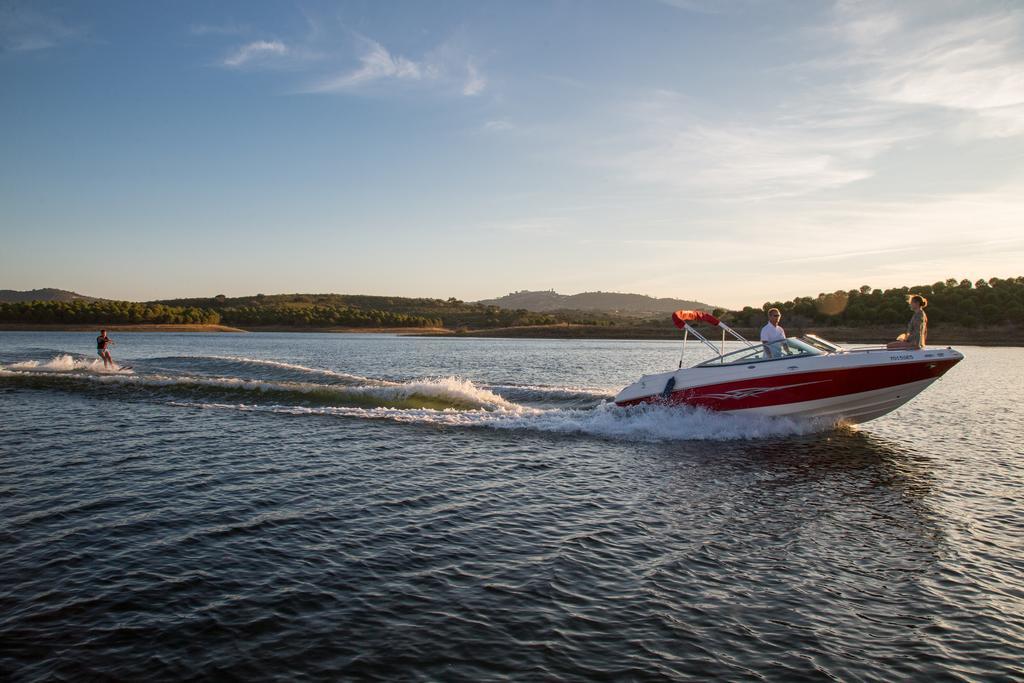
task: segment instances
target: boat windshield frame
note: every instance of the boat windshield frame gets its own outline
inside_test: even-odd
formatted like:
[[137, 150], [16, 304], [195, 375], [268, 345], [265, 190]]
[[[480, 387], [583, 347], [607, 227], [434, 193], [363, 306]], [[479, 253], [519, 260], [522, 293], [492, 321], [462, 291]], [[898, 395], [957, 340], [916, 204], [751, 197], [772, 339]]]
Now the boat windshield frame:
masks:
[[804, 334], [800, 340], [827, 353], [843, 353], [846, 349], [815, 334]]
[[794, 358], [826, 355], [825, 351], [797, 338], [786, 339], [768, 343], [755, 344], [750, 347], [730, 352], [702, 362], [692, 367], [698, 368], [760, 363], [794, 359]]

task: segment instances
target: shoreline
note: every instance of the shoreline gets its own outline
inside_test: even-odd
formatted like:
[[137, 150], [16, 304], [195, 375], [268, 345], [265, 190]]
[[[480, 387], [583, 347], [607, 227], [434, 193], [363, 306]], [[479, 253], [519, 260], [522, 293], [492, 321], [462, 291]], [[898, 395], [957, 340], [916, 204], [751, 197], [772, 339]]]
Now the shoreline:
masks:
[[[682, 341], [682, 332], [673, 327], [637, 328], [560, 324], [554, 325], [501, 328], [477, 330], [455, 330], [444, 328], [394, 328], [380, 327], [364, 328], [342, 327], [318, 328], [279, 326], [258, 326], [239, 328], [222, 325], [152, 324], [109, 324], [105, 325], [0, 323], [0, 331], [97, 332], [100, 328], [117, 333], [151, 332], [188, 333], [236, 333], [267, 332], [355, 334], [390, 334], [421, 337], [535, 339], [653, 340]], [[951, 325], [943, 325], [931, 328], [928, 339], [930, 346], [962, 345], [1018, 347], [1024, 345], [1024, 329], [1009, 326], [1003, 327], [969, 328]], [[893, 339], [899, 329], [875, 326], [862, 328], [840, 327], [787, 328], [790, 337], [810, 333], [848, 344], [882, 344]], [[747, 339], [758, 339], [758, 328], [734, 328]], [[721, 337], [713, 331], [705, 336], [713, 343]]]
[[189, 333], [239, 333], [246, 334], [256, 332], [365, 334], [393, 334], [417, 336], [449, 336], [456, 333], [452, 330], [445, 328], [419, 328], [401, 327], [397, 328], [379, 327], [340, 327], [318, 328], [282, 326], [251, 326], [242, 328], [223, 325], [195, 324], [124, 324], [0, 323], [0, 331], [98, 332], [101, 328], [111, 332], [123, 333], [146, 332]]
[[14, 331], [97, 332], [101, 329], [105, 329], [109, 332], [150, 332], [243, 333], [247, 330], [221, 325], [194, 324], [57, 324], [0, 323], [0, 331]]
[[347, 334], [394, 334], [410, 336], [452, 336], [455, 331], [445, 328], [391, 327], [325, 327], [321, 328], [278, 326], [249, 326], [239, 331], [248, 332], [273, 332], [296, 333], [324, 333]]
[[[658, 340], [682, 342], [682, 331], [670, 326], [666, 328], [622, 328], [595, 326], [552, 325], [468, 331], [456, 331], [444, 336], [459, 337], [484, 337], [554, 339]], [[1024, 346], [1024, 329], [1009, 327], [969, 328], [951, 325], [931, 328], [928, 337], [928, 346], [966, 345], [973, 346], [996, 346], [1015, 347]], [[810, 333], [827, 339], [849, 344], [879, 345], [892, 341], [901, 330], [898, 326], [886, 327], [875, 326], [862, 328], [842, 327], [794, 327], [786, 329], [788, 336], [800, 336]], [[759, 339], [759, 328], [736, 327], [736, 331], [747, 339], [754, 340]], [[700, 330], [710, 341], [715, 342], [721, 339], [721, 332]], [[691, 337], [691, 342], [700, 343]]]

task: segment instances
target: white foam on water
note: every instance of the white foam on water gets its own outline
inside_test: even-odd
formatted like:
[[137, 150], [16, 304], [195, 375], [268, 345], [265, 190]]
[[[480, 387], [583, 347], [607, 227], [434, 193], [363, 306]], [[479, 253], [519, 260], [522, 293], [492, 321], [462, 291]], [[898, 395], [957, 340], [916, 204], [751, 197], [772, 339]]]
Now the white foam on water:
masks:
[[440, 398], [453, 398], [470, 403], [474, 403], [493, 410], [498, 409], [508, 410], [520, 407], [485, 388], [477, 387], [471, 380], [451, 376], [431, 379], [415, 380], [387, 388], [402, 397], [406, 397], [414, 395], [429, 396]]
[[107, 374], [131, 373], [131, 370], [123, 368], [115, 363], [113, 367], [104, 367], [103, 361], [99, 358], [91, 359], [77, 358], [69, 354], [61, 354], [45, 362], [41, 362], [33, 360], [18, 362], [5, 366], [6, 370], [46, 373], [62, 373], [81, 372]]
[[7, 366], [6, 365], [6, 369], [17, 370], [29, 370], [37, 368], [40, 364], [39, 361], [32, 361], [23, 361], [14, 363]]
[[835, 427], [832, 422], [735, 415], [711, 412], [704, 409], [674, 406], [635, 406], [623, 408], [609, 402], [590, 409], [540, 409], [517, 406], [495, 410], [452, 410], [375, 408], [369, 409], [342, 407], [312, 408], [293, 406], [271, 406], [177, 403], [177, 405], [210, 409], [228, 409], [255, 412], [261, 411], [297, 415], [325, 415], [437, 426], [535, 431], [565, 434], [579, 434], [619, 440], [649, 442], [698, 440], [736, 440], [799, 435], [824, 431]]
[[[31, 360], [4, 368], [10, 374], [64, 373], [77, 380], [127, 386], [158, 387], [206, 387], [218, 389], [258, 392], [291, 392], [305, 394], [318, 394], [325, 397], [336, 396], [340, 401], [358, 399], [362, 402], [385, 403], [410, 400], [421, 397], [483, 410], [509, 409], [517, 406], [489, 390], [478, 387], [468, 380], [456, 377], [429, 378], [407, 382], [390, 382], [385, 385], [369, 385], [355, 386], [223, 377], [177, 375], [173, 376], [156, 374], [140, 375], [130, 371], [103, 371], [101, 361], [87, 362], [64, 355], [43, 364]], [[85, 374], [74, 371], [89, 370]]]
[[[682, 406], [645, 405], [618, 407], [609, 400], [591, 408], [535, 408], [516, 404], [469, 380], [457, 377], [424, 378], [407, 382], [353, 386], [226, 377], [141, 375], [130, 372], [104, 371], [100, 360], [89, 361], [63, 354], [45, 363], [26, 361], [6, 366], [0, 372], [10, 374], [64, 373], [75, 380], [127, 386], [162, 387], [205, 387], [261, 393], [287, 392], [310, 394], [363, 404], [380, 404], [380, 407], [282, 405], [279, 395], [273, 405], [230, 404], [217, 402], [173, 403], [177, 405], [296, 414], [314, 414], [428, 425], [507, 430], [525, 430], [565, 434], [580, 434], [629, 441], [721, 440], [752, 439], [813, 433], [835, 427], [833, 422], [763, 417], [714, 412]], [[384, 407], [391, 403], [406, 401], [418, 397], [452, 404], [448, 409]], [[554, 393], [579, 391], [575, 388], [540, 387]]]
[[497, 384], [492, 384], [487, 387], [495, 390], [531, 394], [553, 398], [571, 399], [578, 398], [612, 398], [617, 391], [601, 388], [568, 386], [561, 387], [537, 385]]

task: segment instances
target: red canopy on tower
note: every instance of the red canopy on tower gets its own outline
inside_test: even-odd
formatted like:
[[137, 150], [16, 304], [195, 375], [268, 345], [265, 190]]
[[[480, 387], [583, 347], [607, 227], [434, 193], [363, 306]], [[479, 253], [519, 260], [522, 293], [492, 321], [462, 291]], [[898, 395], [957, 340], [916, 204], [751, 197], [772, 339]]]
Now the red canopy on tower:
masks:
[[684, 329], [686, 322], [691, 321], [699, 320], [711, 325], [718, 326], [721, 320], [710, 314], [702, 311], [690, 310], [679, 310], [673, 313], [672, 318], [673, 322], [678, 329]]

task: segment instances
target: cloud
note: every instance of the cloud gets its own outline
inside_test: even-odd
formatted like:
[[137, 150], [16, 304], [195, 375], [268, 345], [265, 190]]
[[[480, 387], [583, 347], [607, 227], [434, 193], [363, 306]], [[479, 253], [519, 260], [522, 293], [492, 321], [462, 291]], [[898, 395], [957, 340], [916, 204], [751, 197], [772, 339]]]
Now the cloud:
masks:
[[235, 68], [243, 66], [255, 60], [259, 60], [269, 56], [281, 56], [286, 55], [289, 51], [287, 47], [279, 41], [256, 41], [243, 46], [234, 52], [223, 60], [223, 65], [228, 67]]
[[[1019, 231], [1024, 218], [1024, 186], [1019, 181], [992, 190], [913, 198], [898, 201], [816, 200], [806, 197], [763, 205], [746, 204], [696, 222], [690, 220], [662, 238], [610, 240], [604, 251], [614, 250], [619, 278], [632, 278], [633, 291], [670, 293], [684, 282], [692, 293], [685, 296], [735, 307], [835, 290], [854, 288], [866, 283], [882, 288], [934, 282], [952, 276], [969, 278], [1018, 275], [1024, 258], [1024, 240]], [[712, 293], [698, 296], [700, 286], [706, 286]], [[714, 281], [714, 287], [699, 284]]]
[[661, 92], [650, 95], [647, 101], [627, 106], [627, 117], [635, 120], [631, 127], [640, 132], [627, 141], [634, 148], [612, 153], [601, 163], [617, 169], [625, 179], [638, 184], [658, 185], [708, 198], [759, 200], [798, 196], [838, 188], [870, 177], [875, 173], [871, 161], [895, 145], [923, 134], [918, 127], [886, 110], [847, 103], [798, 109], [795, 113], [760, 114], [755, 121], [741, 119], [712, 121], [689, 114], [689, 101], [675, 93]]
[[232, 24], [217, 25], [203, 24], [194, 24], [189, 27], [189, 34], [197, 36], [207, 36], [211, 35], [216, 36], [221, 36], [242, 35], [250, 31], [249, 27]]
[[483, 127], [483, 130], [487, 132], [502, 132], [515, 130], [516, 126], [512, 123], [506, 120], [492, 120], [486, 122]]
[[0, 12], [0, 50], [16, 52], [50, 49], [81, 38], [86, 34], [85, 28], [70, 26], [61, 19], [39, 11], [16, 6], [11, 6]]
[[979, 139], [1024, 136], [1024, 10], [1011, 9], [978, 15], [956, 5], [937, 12], [932, 4], [837, 2], [824, 25], [804, 34], [804, 43], [821, 49], [818, 58], [784, 68], [766, 67], [765, 74], [790, 82], [791, 90], [781, 90], [776, 107], [755, 106], [748, 115], [740, 109], [717, 118], [695, 115], [696, 103], [674, 92], [651, 92], [624, 108], [637, 133], [612, 142], [599, 163], [617, 169], [623, 178], [638, 184], [661, 186], [703, 197], [733, 200], [766, 200], [833, 191], [875, 177], [882, 165], [881, 157], [923, 140], [956, 145]]
[[[789, 266], [806, 275], [814, 272], [815, 266], [823, 274], [840, 270], [870, 277], [873, 272], [905, 272], [908, 277], [923, 277], [930, 267], [936, 272], [956, 272], [955, 264], [990, 262], [995, 270], [1005, 271], [1024, 257], [1024, 242], [1019, 227], [1024, 219], [1024, 203], [1020, 199], [1024, 190], [1020, 183], [1013, 183], [992, 190], [946, 194], [934, 197], [919, 197], [896, 201], [873, 201], [853, 200], [803, 203], [771, 212], [760, 211], [745, 217], [751, 228], [751, 237], [788, 234], [806, 236], [799, 250], [791, 250], [791, 244], [785, 243], [786, 253], [777, 254], [773, 262]], [[814, 239], [819, 235], [827, 235], [827, 239]]]
[[847, 184], [871, 176], [870, 168], [843, 155], [833, 143], [803, 131], [780, 127], [716, 126], [702, 123], [665, 133], [666, 146], [638, 153], [628, 160], [634, 178], [640, 181], [742, 196], [748, 200], [797, 195]]
[[485, 88], [487, 84], [487, 80], [481, 75], [475, 65], [471, 61], [466, 65], [467, 77], [463, 87], [463, 94], [466, 96], [474, 96], [480, 94]]
[[546, 236], [550, 237], [566, 233], [574, 227], [576, 223], [564, 217], [558, 216], [533, 216], [513, 219], [483, 222], [477, 228], [490, 233], [500, 232], [531, 236]]
[[[487, 90], [488, 79], [473, 56], [466, 51], [457, 36], [449, 38], [416, 58], [402, 54], [392, 47], [353, 31], [335, 17], [325, 19], [316, 12], [298, 8], [303, 20], [293, 32], [273, 40], [261, 40], [233, 46], [216, 62], [222, 67], [237, 70], [244, 66], [246, 70], [269, 69], [286, 72], [302, 80], [298, 87], [288, 88], [292, 93], [353, 93], [372, 88], [377, 92], [387, 87], [420, 87], [452, 96], [475, 97]], [[256, 33], [250, 26], [230, 23], [220, 24], [196, 23], [189, 27], [189, 33], [196, 36], [227, 37]], [[355, 64], [352, 57], [353, 47], [356, 53]]]
[[742, 13], [765, 4], [764, 0], [731, 0], [731, 2], [723, 2], [719, 0], [659, 0], [662, 4], [684, 11], [710, 15], [732, 13]]
[[339, 76], [327, 79], [311, 87], [308, 91], [325, 93], [349, 90], [381, 79], [409, 80], [416, 81], [436, 77], [436, 68], [413, 61], [401, 56], [394, 56], [378, 42], [365, 39], [369, 47], [360, 58], [360, 66]]
[[872, 257], [885, 256], [896, 254], [905, 254], [917, 250], [915, 245], [888, 248], [868, 249], [857, 249], [841, 252], [834, 252], [789, 258], [781, 258], [774, 261], [781, 265], [787, 265], [817, 262], [818, 263], [829, 261], [840, 261], [863, 258], [868, 256]]
[[359, 60], [359, 65], [340, 74], [322, 79], [302, 91], [312, 93], [328, 93], [351, 92], [376, 84], [388, 83], [433, 84], [442, 89], [457, 90], [467, 97], [479, 95], [487, 87], [487, 80], [473, 61], [447, 45], [441, 45], [417, 61], [401, 55], [394, 54], [378, 42], [368, 38], [360, 37], [365, 49]]
[[963, 118], [952, 130], [961, 138], [1009, 137], [1024, 134], [1024, 11], [1013, 9], [970, 17], [948, 16], [941, 20], [930, 20], [931, 4], [916, 14], [912, 5], [898, 5], [900, 12], [866, 4], [840, 4], [837, 8], [833, 32], [849, 46], [844, 61], [848, 67], [862, 69], [862, 75], [851, 79], [851, 90], [864, 99], [896, 106], [939, 108], [959, 113]]

